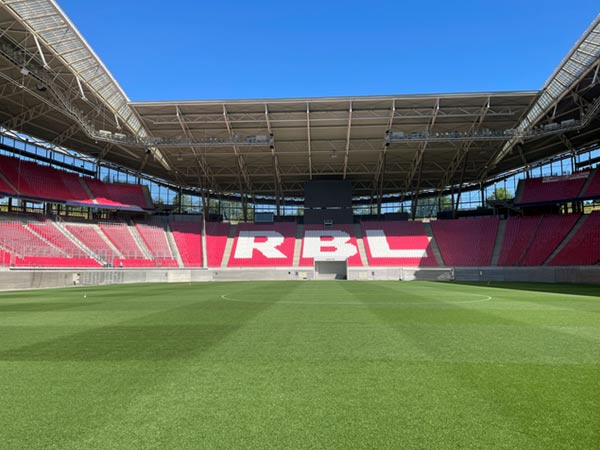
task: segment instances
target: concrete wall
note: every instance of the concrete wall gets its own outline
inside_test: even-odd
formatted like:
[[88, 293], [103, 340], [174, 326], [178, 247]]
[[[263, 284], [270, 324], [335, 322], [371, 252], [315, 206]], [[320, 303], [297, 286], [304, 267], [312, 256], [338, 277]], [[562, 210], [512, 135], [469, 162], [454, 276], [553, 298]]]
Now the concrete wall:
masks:
[[[94, 270], [0, 270], [0, 290], [6, 290], [65, 287], [141, 283], [269, 280], [312, 280], [316, 278], [313, 268], [257, 268], [255, 269], [163, 269], [141, 270], [116, 269]], [[454, 279], [458, 281], [507, 281], [592, 284], [600, 284], [600, 266], [589, 267], [556, 267], [512, 268], [506, 267], [454, 268]], [[348, 280], [429, 280], [449, 278], [449, 271], [430, 271], [412, 268], [382, 268], [355, 267], [347, 269]]]

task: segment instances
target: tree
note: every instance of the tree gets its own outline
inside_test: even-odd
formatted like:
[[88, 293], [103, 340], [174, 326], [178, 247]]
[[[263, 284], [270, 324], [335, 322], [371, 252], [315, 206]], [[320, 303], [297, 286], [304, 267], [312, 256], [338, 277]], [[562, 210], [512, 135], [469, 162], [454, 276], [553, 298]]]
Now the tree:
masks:
[[513, 197], [512, 193], [505, 188], [504, 187], [500, 187], [500, 188], [493, 189], [495, 190], [486, 198], [488, 202], [492, 201], [501, 200], [509, 200], [513, 198]]
[[449, 195], [439, 197], [439, 204], [438, 201], [438, 197], [434, 196], [425, 198], [419, 198], [417, 204], [416, 217], [432, 217], [436, 216], [439, 211], [448, 210], [452, 208], [452, 201]]

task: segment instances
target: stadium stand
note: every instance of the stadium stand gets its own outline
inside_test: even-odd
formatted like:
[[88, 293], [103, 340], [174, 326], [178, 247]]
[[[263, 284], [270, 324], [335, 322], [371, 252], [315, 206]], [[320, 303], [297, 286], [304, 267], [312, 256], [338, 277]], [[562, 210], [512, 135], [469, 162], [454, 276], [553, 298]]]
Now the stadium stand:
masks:
[[5, 263], [19, 267], [100, 267], [100, 264], [76, 247], [70, 245], [50, 228], [52, 225], [46, 222], [38, 222], [34, 216], [21, 216], [17, 217], [3, 214], [0, 218], [0, 245], [8, 251], [1, 257]]
[[114, 264], [115, 259], [123, 257], [118, 251], [118, 250], [112, 246], [106, 237], [102, 233], [100, 229], [96, 224], [79, 221], [69, 221], [64, 225], [68, 231], [92, 252], [107, 263]]
[[430, 240], [426, 233], [425, 228], [422, 222], [397, 221], [379, 222], [360, 222], [369, 264], [373, 266], [381, 266], [434, 267], [438, 266], [430, 246]]
[[568, 215], [545, 216], [543, 217], [535, 235], [525, 253], [519, 263], [522, 266], [538, 266], [544, 264], [547, 259], [558, 246], [563, 241], [580, 217], [580, 214], [566, 214]]
[[228, 267], [262, 267], [293, 266], [294, 247], [296, 236], [296, 223], [254, 224], [243, 223], [238, 225], [231, 255], [228, 263]]
[[16, 192], [4, 177], [0, 173], [0, 194], [4, 194], [10, 196], [16, 195], [17, 193]]
[[519, 203], [526, 204], [556, 203], [561, 201], [565, 201], [577, 199], [580, 195], [582, 189], [590, 173], [585, 171], [566, 176], [554, 176], [521, 180], [523, 184], [523, 189]]
[[90, 191], [99, 205], [119, 209], [140, 210], [153, 208], [153, 205], [147, 204], [147, 199], [143, 192], [143, 187], [139, 185], [123, 184], [110, 184], [94, 179], [86, 179], [85, 181]]
[[222, 223], [214, 222], [216, 223], [207, 222], [206, 225], [207, 253], [207, 261], [208, 267], [221, 267], [221, 263], [223, 258], [230, 228], [230, 223]]
[[554, 266], [589, 265], [594, 265], [600, 263], [600, 212], [595, 211], [586, 217], [580, 227], [566, 244], [554, 257], [548, 264]]
[[139, 221], [135, 223], [135, 227], [144, 243], [152, 255], [152, 259], [156, 262], [160, 262], [160, 265], [164, 267], [178, 267], [177, 261], [172, 253], [167, 240], [166, 231], [162, 222], [154, 220], [146, 223]]
[[201, 233], [202, 225], [200, 221], [182, 221], [174, 220], [169, 223], [174, 238], [185, 267], [202, 267], [202, 252]]
[[543, 218], [537, 216], [535, 217], [510, 217], [506, 222], [506, 228], [501, 251], [498, 263], [501, 266], [514, 266], [518, 265], [526, 250], [527, 250], [537, 231]]
[[358, 245], [353, 225], [336, 225], [330, 229], [320, 225], [305, 225], [304, 230], [304, 236], [302, 244], [302, 254], [300, 260], [300, 266], [313, 266], [315, 258], [322, 259], [340, 260], [347, 259], [349, 266], [363, 266], [358, 249]]
[[128, 226], [125, 222], [99, 222], [100, 229], [124, 257], [115, 259], [115, 265], [126, 267], [150, 267], [155, 265], [151, 259], [146, 257], [140, 247], [136, 242]]
[[431, 223], [433, 233], [445, 264], [449, 266], [486, 266], [490, 265], [499, 222], [498, 218], [465, 218], [453, 220], [439, 220]]
[[[75, 174], [11, 157], [0, 155], [0, 192], [11, 195], [37, 200], [47, 200], [75, 205], [134, 210], [153, 209], [153, 205], [149, 203], [143, 187], [139, 185], [123, 184], [111, 184], [90, 178], [82, 178]], [[91, 198], [85, 186], [86, 185], [95, 198]], [[10, 185], [14, 186], [18, 190], [16, 192]]]
[[586, 199], [596, 198], [600, 197], [600, 174], [598, 169], [594, 169], [590, 174], [590, 178], [584, 187], [584, 189], [581, 194], [581, 198]]

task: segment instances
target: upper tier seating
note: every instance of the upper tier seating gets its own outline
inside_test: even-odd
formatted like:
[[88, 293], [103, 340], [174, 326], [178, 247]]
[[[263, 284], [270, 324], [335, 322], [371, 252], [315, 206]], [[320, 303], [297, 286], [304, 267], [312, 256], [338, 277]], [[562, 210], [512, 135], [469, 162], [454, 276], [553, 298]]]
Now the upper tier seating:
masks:
[[304, 236], [302, 244], [302, 252], [300, 260], [300, 266], [313, 266], [314, 262], [315, 256], [321, 259], [328, 259], [347, 260], [349, 266], [362, 266], [362, 262], [360, 256], [356, 237], [353, 225], [335, 225], [329, 229], [319, 225], [305, 225], [304, 230]]
[[71, 173], [44, 166], [31, 162], [0, 155], [0, 171], [11, 183], [18, 191], [22, 195], [33, 199], [52, 200], [91, 205], [93, 202], [83, 187], [80, 181], [79, 176]]
[[523, 186], [522, 195], [519, 204], [536, 203], [549, 203], [576, 199], [579, 195], [590, 173], [586, 171], [572, 174], [567, 176], [554, 176], [522, 180]]
[[369, 264], [373, 266], [381, 266], [434, 267], [438, 265], [430, 245], [430, 240], [426, 233], [425, 228], [422, 222], [397, 221], [377, 222], [361, 222], [361, 227]]
[[490, 265], [499, 223], [497, 218], [465, 218], [453, 220], [438, 220], [431, 223], [433, 232], [445, 264], [449, 266], [486, 266]]
[[237, 226], [237, 233], [228, 263], [228, 267], [263, 267], [284, 266], [288, 267], [293, 265], [294, 247], [297, 227], [295, 223], [254, 224], [242, 223]]
[[595, 211], [583, 219], [584, 220], [580, 227], [566, 244], [554, 257], [548, 264], [552, 266], [587, 265], [594, 265], [600, 263], [600, 212]]
[[[48, 201], [65, 202], [69, 204], [89, 206], [139, 210], [144, 209], [152, 209], [153, 205], [148, 203], [142, 186], [126, 184], [111, 184], [90, 178], [82, 178], [75, 174], [15, 158], [0, 155], [0, 173], [17, 189], [16, 193], [0, 176], [0, 191], [10, 195], [20, 195], [27, 198]], [[83, 184], [87, 184], [95, 199], [91, 198]]]
[[584, 191], [581, 195], [581, 198], [596, 198], [600, 197], [600, 169], [594, 169], [591, 173], [589, 182]]
[[16, 195], [17, 193], [16, 192], [2, 176], [0, 176], [0, 194], [3, 194], [11, 196], [12, 195]]
[[98, 204], [116, 208], [133, 209], [150, 209], [154, 206], [147, 204], [142, 185], [124, 184], [112, 184], [104, 183], [99, 180], [88, 178], [85, 181]]

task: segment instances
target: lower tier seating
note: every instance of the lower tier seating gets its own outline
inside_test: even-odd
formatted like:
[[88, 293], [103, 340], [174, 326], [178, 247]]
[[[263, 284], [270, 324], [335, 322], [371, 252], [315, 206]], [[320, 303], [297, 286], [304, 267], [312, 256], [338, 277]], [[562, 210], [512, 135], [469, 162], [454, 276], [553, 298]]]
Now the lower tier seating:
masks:
[[585, 265], [594, 265], [600, 263], [600, 212], [595, 212], [585, 217], [580, 227], [566, 244], [554, 257], [548, 264], [554, 266]]
[[540, 215], [535, 217], [512, 217], [507, 219], [504, 237], [502, 243], [502, 249], [498, 261], [498, 265], [503, 266], [514, 266], [518, 265], [529, 247], [539, 227], [542, 220]]
[[567, 214], [569, 215], [549, 216], [544, 216], [538, 228], [534, 238], [528, 248], [519, 265], [524, 266], [538, 266], [544, 264], [548, 258], [564, 239], [576, 223], [580, 216], [579, 214]]
[[362, 222], [361, 227], [369, 264], [375, 266], [436, 267], [438, 265], [430, 245], [430, 238], [427, 236], [423, 222], [395, 221], [386, 222]]
[[490, 266], [499, 223], [498, 218], [465, 218], [453, 220], [439, 220], [431, 223], [433, 232], [445, 264], [449, 266]]
[[347, 259], [349, 266], [363, 266], [358, 249], [358, 245], [353, 225], [336, 225], [330, 228], [326, 228], [318, 225], [306, 225], [304, 229], [304, 236], [302, 244], [302, 251], [300, 261], [300, 266], [314, 266], [314, 259], [327, 260], [342, 260]]
[[259, 267], [292, 266], [297, 227], [295, 223], [255, 224], [244, 224], [238, 224], [237, 233], [228, 263], [228, 267]]

